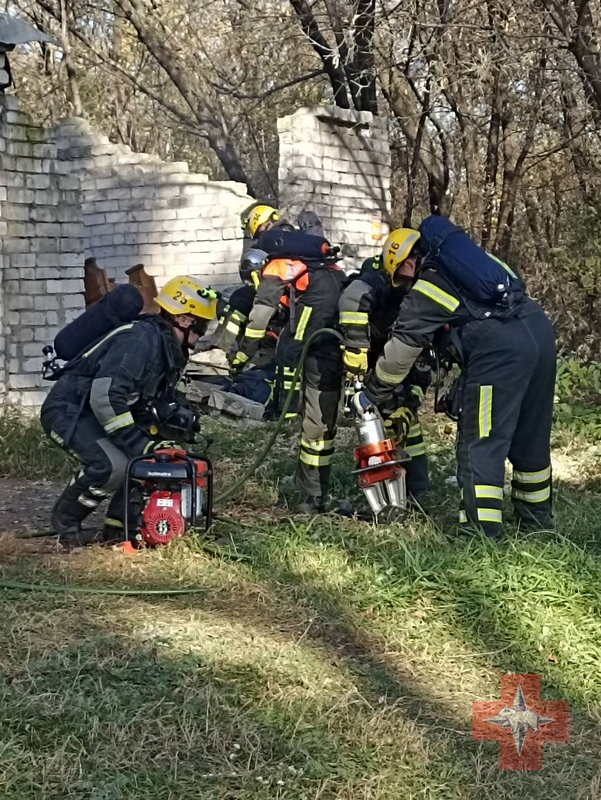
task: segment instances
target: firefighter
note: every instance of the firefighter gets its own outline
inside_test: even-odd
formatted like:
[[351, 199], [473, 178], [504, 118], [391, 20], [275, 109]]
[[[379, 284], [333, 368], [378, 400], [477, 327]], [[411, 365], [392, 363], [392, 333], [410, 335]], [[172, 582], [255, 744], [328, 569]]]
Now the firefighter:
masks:
[[283, 222], [280, 217], [279, 211], [273, 206], [266, 204], [259, 203], [251, 206], [242, 216], [242, 229], [251, 243], [247, 246], [252, 247], [261, 234], [278, 224]]
[[[258, 241], [258, 248], [264, 243], [266, 253], [275, 242], [279, 250], [288, 254], [299, 248], [308, 248], [312, 258], [282, 257], [268, 257], [257, 281], [257, 294], [238, 350], [231, 361], [231, 369], [234, 374], [243, 370], [254, 356], [270, 325], [278, 316], [283, 323], [276, 351], [276, 378], [274, 408], [276, 412], [282, 405], [291, 385], [292, 378], [306, 337], [325, 324], [316, 324], [323, 319], [335, 321], [335, 315], [324, 311], [324, 302], [318, 296], [319, 290], [327, 285], [327, 302], [337, 302], [343, 278], [341, 271], [336, 265], [335, 249], [324, 238], [295, 232], [288, 235], [273, 237], [268, 233]], [[289, 407], [288, 416], [292, 418], [297, 415], [300, 391], [297, 383], [294, 398]], [[336, 283], [320, 274], [325, 269], [325, 275], [336, 275]], [[282, 308], [286, 312], [283, 321], [281, 314]]]
[[[397, 229], [390, 233], [380, 254], [364, 261], [359, 272], [347, 285], [340, 298], [340, 326], [344, 336], [343, 351], [343, 363], [350, 380], [361, 379], [376, 365], [409, 287], [393, 284], [393, 274], [389, 271], [396, 261], [390, 256], [405, 240], [407, 229]], [[404, 382], [404, 400], [399, 399], [399, 405], [384, 422], [394, 440], [411, 456], [406, 475], [408, 493], [416, 504], [422, 505], [429, 484], [428, 467], [424, 441], [417, 413], [417, 409], [430, 382], [431, 371], [426, 359], [420, 358]]]
[[[294, 231], [294, 226], [280, 218], [279, 212], [272, 206], [261, 204], [255, 204], [243, 212], [241, 219], [245, 236], [242, 255], [239, 268], [239, 274], [244, 286], [237, 288], [232, 294], [229, 301], [219, 313], [218, 325], [211, 338], [211, 345], [220, 349], [229, 354], [238, 349], [237, 345], [244, 331], [255, 297], [264, 263], [264, 258], [257, 249], [256, 242], [263, 232], [276, 228], [286, 231]], [[302, 210], [298, 216], [297, 221], [298, 229], [303, 233], [313, 236], [324, 237], [323, 225], [318, 215], [312, 210]]]
[[241, 258], [239, 269], [239, 275], [244, 285], [234, 290], [228, 302], [220, 313], [217, 327], [211, 338], [212, 346], [223, 350], [228, 356], [237, 350], [237, 345], [244, 332], [248, 318], [253, 305], [260, 278], [260, 273], [266, 261], [267, 254], [255, 248], [245, 249]]
[[291, 231], [295, 228], [285, 220], [281, 219], [278, 210], [272, 206], [258, 203], [252, 206], [242, 214], [241, 225], [245, 235], [239, 270], [240, 277], [244, 285], [236, 289], [219, 315], [217, 327], [211, 338], [211, 345], [222, 350], [228, 355], [237, 350], [238, 343], [244, 332], [250, 311], [254, 302], [263, 264], [255, 260], [256, 241], [262, 233], [275, 227]]
[[508, 316], [489, 308], [483, 312], [437, 270], [436, 257], [419, 253], [419, 231], [405, 229], [395, 251], [388, 254], [386, 268], [391, 275], [393, 285], [410, 287], [383, 351], [363, 390], [353, 400], [358, 414], [373, 404], [384, 413], [391, 407], [396, 387], [405, 380], [413, 364], [424, 348], [434, 345], [440, 352], [450, 332], [455, 357], [461, 368], [458, 410], [457, 475], [462, 494], [460, 520], [480, 529], [492, 539], [501, 534], [505, 459], [513, 464], [512, 497], [515, 512], [519, 520], [545, 526], [551, 518], [551, 484], [550, 437], [555, 379], [556, 348], [553, 328], [543, 309], [523, 292]]
[[[333, 258], [313, 261], [288, 258], [272, 258], [263, 269], [256, 298], [240, 348], [231, 363], [234, 370], [242, 370], [253, 355], [282, 299], [288, 304], [289, 315], [278, 339], [275, 358], [277, 368], [275, 408], [280, 408], [291, 386], [292, 378], [307, 338], [320, 328], [337, 326], [337, 305], [345, 275]], [[342, 369], [338, 340], [324, 335], [311, 346], [304, 364], [301, 403], [303, 411], [300, 460], [295, 480], [301, 498], [299, 502], [317, 510], [323, 509], [323, 491], [327, 483], [334, 450], [334, 442], [342, 379]], [[288, 411], [288, 417], [296, 416], [299, 404], [298, 388]]]
[[51, 524], [56, 533], [82, 543], [86, 540], [81, 531], [81, 523], [104, 499], [113, 494], [105, 523], [105, 539], [123, 526], [124, 500], [122, 489], [125, 468], [130, 458], [169, 445], [152, 438], [144, 423], [149, 404], [159, 404], [172, 395], [191, 350], [215, 315], [216, 295], [191, 277], [178, 277], [168, 281], [156, 298], [161, 313], [144, 315], [130, 323], [117, 327], [68, 364], [48, 395], [41, 409], [41, 423], [46, 433], [56, 442], [75, 456], [81, 463], [80, 471], [58, 498], [51, 511]]

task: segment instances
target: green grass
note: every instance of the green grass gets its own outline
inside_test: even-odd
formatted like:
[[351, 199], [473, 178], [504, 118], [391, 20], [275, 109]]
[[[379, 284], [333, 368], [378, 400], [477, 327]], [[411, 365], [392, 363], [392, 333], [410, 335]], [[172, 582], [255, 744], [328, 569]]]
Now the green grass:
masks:
[[26, 417], [16, 408], [8, 408], [2, 410], [0, 414], [0, 449], [2, 453], [0, 464], [0, 477], [21, 478], [29, 478], [36, 475], [46, 478], [66, 478], [72, 471], [74, 462], [55, 444], [45, 436], [36, 417]]
[[[5, 577], [111, 586], [198, 586], [201, 596], [143, 599], [1, 592], [0, 670], [4, 678], [0, 694], [0, 797], [14, 799], [149, 800], [466, 800], [470, 799], [597, 800], [601, 797], [601, 501], [598, 494], [598, 450], [562, 431], [556, 434], [554, 455], [559, 482], [553, 531], [523, 534], [510, 525], [502, 544], [457, 535], [455, 491], [444, 482], [452, 472], [452, 437], [434, 421], [427, 427], [433, 474], [432, 519], [414, 516], [403, 526], [382, 527], [330, 517], [302, 521], [273, 513], [280, 479], [293, 470], [297, 434], [287, 430], [256, 478], [246, 485], [243, 496], [229, 503], [215, 532], [232, 543], [217, 550], [194, 535], [166, 549], [130, 558], [95, 547], [74, 554], [37, 553], [6, 536], [1, 549]], [[471, 741], [471, 702], [498, 698], [501, 672], [539, 672], [545, 698], [570, 701], [570, 742], [545, 746], [541, 773], [500, 772], [497, 744]], [[256, 453], [264, 430], [241, 431], [212, 425], [211, 449], [221, 486], [227, 486]], [[349, 474], [351, 431], [342, 431], [334, 484], [337, 494], [354, 495]], [[46, 452], [31, 432], [30, 453]]]

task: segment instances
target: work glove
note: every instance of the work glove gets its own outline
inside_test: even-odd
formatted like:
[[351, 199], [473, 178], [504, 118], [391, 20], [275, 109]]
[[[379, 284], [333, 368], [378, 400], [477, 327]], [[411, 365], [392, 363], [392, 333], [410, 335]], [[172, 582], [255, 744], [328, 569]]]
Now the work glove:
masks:
[[177, 443], [171, 440], [162, 440], [160, 441], [150, 440], [144, 449], [143, 454], [153, 453], [159, 451], [170, 449], [180, 449], [177, 444]]
[[200, 428], [196, 414], [186, 407], [172, 404], [173, 407], [165, 420], [166, 425], [177, 430], [187, 431], [185, 432], [198, 431]]
[[238, 351], [233, 358], [230, 363], [230, 374], [235, 375], [242, 371], [246, 365], [249, 360], [249, 356], [242, 351]]
[[346, 371], [352, 376], [366, 374], [368, 367], [368, 350], [364, 348], [351, 348], [345, 347], [343, 350], [343, 361]]
[[416, 385], [411, 387], [410, 392], [411, 396], [416, 400], [417, 405], [421, 405], [424, 398], [424, 390], [419, 386]]
[[314, 211], [304, 210], [298, 215], [297, 222], [298, 226], [303, 233], [315, 236], [324, 237], [323, 223], [319, 217]]
[[425, 393], [431, 384], [432, 380], [432, 370], [430, 366], [425, 360], [420, 357], [413, 366], [408, 376], [408, 380], [412, 387], [411, 392], [421, 401]]
[[407, 406], [401, 406], [392, 413], [384, 422], [384, 426], [391, 438], [395, 440], [397, 444], [403, 447], [405, 446], [412, 426], [416, 420], [415, 411]]

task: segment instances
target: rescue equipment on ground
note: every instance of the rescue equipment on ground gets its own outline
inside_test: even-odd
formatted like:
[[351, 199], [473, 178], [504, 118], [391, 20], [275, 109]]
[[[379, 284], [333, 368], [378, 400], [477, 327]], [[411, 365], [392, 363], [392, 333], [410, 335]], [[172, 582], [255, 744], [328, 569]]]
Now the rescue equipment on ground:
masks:
[[131, 550], [146, 546], [151, 547], [167, 544], [176, 538], [182, 537], [192, 528], [198, 527], [203, 518], [205, 531], [210, 527], [212, 520], [213, 488], [213, 471], [211, 461], [207, 456], [190, 453], [178, 448], [170, 448], [133, 458], [127, 466], [124, 487], [125, 496], [124, 549]]
[[403, 516], [407, 509], [407, 497], [404, 465], [411, 460], [410, 456], [392, 440], [387, 437], [382, 418], [374, 408], [366, 411], [354, 421], [360, 445], [354, 451], [354, 458], [357, 468], [353, 471], [357, 476], [357, 485], [363, 492], [376, 519], [388, 522]]

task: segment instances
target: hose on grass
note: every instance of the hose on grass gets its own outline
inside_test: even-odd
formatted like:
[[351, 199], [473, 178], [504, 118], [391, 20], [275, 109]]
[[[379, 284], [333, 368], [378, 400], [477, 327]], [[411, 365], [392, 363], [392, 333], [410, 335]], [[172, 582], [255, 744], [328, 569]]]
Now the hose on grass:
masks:
[[70, 594], [84, 594], [126, 596], [168, 596], [187, 595], [205, 593], [204, 589], [192, 587], [177, 589], [170, 588], [140, 589], [114, 588], [103, 588], [97, 587], [39, 583], [30, 583], [0, 579], [0, 589], [4, 589], [35, 592], [33, 591]]
[[[104, 588], [81, 585], [77, 586], [45, 583], [39, 584], [16, 581], [0, 578], [0, 589], [28, 592], [46, 592], [68, 594], [84, 594], [118, 596], [167, 596], [190, 595], [203, 593], [204, 589], [191, 587], [187, 588], [142, 589], [112, 588]], [[215, 498], [216, 503], [222, 502], [237, 492], [264, 461], [276, 440], [286, 420], [286, 416], [292, 401], [295, 388], [300, 378], [310, 347], [318, 337], [326, 335], [333, 336], [342, 342], [342, 335], [333, 328], [321, 328], [309, 336], [304, 346], [297, 366], [293, 374], [287, 396], [279, 418], [265, 445], [252, 463], [234, 483]]]
[[297, 366], [293, 374], [287, 396], [279, 418], [272, 432], [264, 446], [252, 463], [234, 483], [215, 498], [215, 503], [219, 503], [235, 494], [254, 473], [266, 458], [286, 421], [286, 415], [293, 399], [295, 389], [301, 375], [310, 347], [317, 338], [323, 335], [330, 335], [342, 342], [343, 338], [339, 331], [331, 328], [321, 328], [309, 336], [304, 346]]

